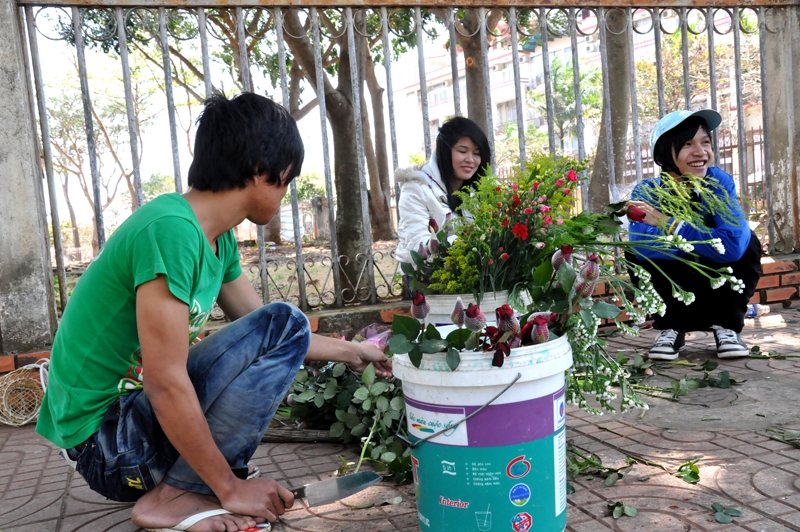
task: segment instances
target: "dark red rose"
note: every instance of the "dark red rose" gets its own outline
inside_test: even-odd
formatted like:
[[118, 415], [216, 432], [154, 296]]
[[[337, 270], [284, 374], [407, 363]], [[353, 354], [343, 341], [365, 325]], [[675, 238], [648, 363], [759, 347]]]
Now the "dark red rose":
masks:
[[627, 207], [627, 216], [630, 221], [637, 222], [643, 222], [647, 214], [640, 208], [632, 205]]

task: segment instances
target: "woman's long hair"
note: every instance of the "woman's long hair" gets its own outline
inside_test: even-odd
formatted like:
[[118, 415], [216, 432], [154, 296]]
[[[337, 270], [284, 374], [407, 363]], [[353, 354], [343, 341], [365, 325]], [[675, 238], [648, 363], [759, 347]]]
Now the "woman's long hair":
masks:
[[455, 117], [446, 121], [439, 130], [436, 142], [436, 162], [441, 176], [446, 188], [448, 204], [452, 212], [457, 212], [461, 206], [461, 200], [453, 194], [456, 177], [453, 169], [452, 150], [460, 139], [467, 137], [478, 147], [481, 161], [472, 177], [462, 185], [461, 190], [473, 187], [484, 174], [485, 167], [491, 162], [491, 151], [487, 137], [483, 130], [472, 120], [462, 117]]

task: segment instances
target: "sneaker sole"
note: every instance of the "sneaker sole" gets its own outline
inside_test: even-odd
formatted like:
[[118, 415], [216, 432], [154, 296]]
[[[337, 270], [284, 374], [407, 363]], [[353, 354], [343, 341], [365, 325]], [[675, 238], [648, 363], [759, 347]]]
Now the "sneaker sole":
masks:
[[648, 352], [647, 356], [649, 359], [660, 360], [674, 360], [678, 358], [681, 351], [685, 350], [686, 348], [685, 344], [684, 346], [680, 347], [677, 353], [668, 353]]
[[736, 358], [740, 358], [749, 356], [750, 352], [748, 351], [729, 351], [727, 352], [718, 352], [717, 357], [721, 359]]

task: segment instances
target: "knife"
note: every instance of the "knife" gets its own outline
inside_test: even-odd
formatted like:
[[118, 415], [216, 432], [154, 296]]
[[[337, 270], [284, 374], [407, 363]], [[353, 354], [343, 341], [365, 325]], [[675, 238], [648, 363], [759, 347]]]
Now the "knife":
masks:
[[[318, 506], [328, 504], [355, 494], [381, 481], [383, 477], [372, 471], [363, 471], [357, 473], [309, 484], [296, 488], [289, 488], [296, 499], [306, 498], [308, 506]], [[263, 532], [271, 530], [270, 523], [263, 523], [244, 532]]]

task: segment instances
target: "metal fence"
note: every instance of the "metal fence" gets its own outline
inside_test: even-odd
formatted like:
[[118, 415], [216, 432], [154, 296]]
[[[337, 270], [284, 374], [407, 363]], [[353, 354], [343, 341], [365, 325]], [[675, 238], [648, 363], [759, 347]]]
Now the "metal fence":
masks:
[[[611, 200], [624, 194], [625, 187], [654, 174], [647, 137], [658, 118], [675, 109], [711, 107], [723, 114], [722, 133], [714, 145], [718, 163], [734, 176], [741, 196], [764, 217], [769, 251], [791, 251], [791, 242], [775, 238], [770, 158], [769, 105], [763, 90], [766, 38], [792, 39], [788, 29], [768, 24], [797, 8], [771, 3], [741, 5], [726, 2], [710, 7], [584, 7], [571, 2], [549, 7], [469, 5], [398, 8], [378, 4], [368, 8], [330, 4], [326, 7], [257, 6], [192, 8], [177, 2], [141, 5], [124, 0], [112, 3], [83, 2], [80, 7], [57, 1], [45, 7], [26, 1], [18, 2], [35, 87], [62, 305], [68, 296], [56, 190], [59, 184], [51, 146], [46, 75], [39, 50], [39, 38], [60, 39], [74, 47], [81, 93], [91, 187], [99, 246], [105, 242], [104, 214], [95, 124], [86, 47], [101, 48], [117, 57], [123, 79], [129, 161], [119, 163], [130, 171], [134, 208], [144, 203], [139, 151], [143, 141], [138, 128], [131, 71], [144, 56], [133, 49], [159, 52], [148, 59], [165, 66], [162, 80], [170, 133], [175, 191], [182, 192], [183, 183], [174, 87], [179, 83], [199, 96], [193, 105], [222, 85], [274, 95], [288, 108], [297, 110], [298, 85], [316, 97], [330, 231], [328, 250], [309, 255], [302, 246], [297, 186], [291, 186], [295, 240], [293, 258], [272, 259], [260, 226], [252, 280], [266, 301], [284, 298], [306, 309], [398, 297], [400, 290], [399, 272], [389, 244], [375, 249], [370, 226], [371, 158], [370, 151], [383, 142], [390, 146], [392, 168], [405, 165], [400, 144], [413, 146], [429, 158], [436, 126], [449, 116], [469, 114], [490, 132], [494, 170], [501, 174], [525, 160], [532, 150], [615, 161], [615, 152], [626, 154], [621, 165], [607, 164]], [[365, 139], [365, 130], [377, 117], [363, 105], [352, 105], [361, 224], [355, 254], [343, 254], [337, 231], [337, 200], [329, 135], [331, 115], [327, 106], [331, 80], [350, 76], [349, 99], [366, 103], [365, 71], [370, 62], [383, 67], [384, 94], [376, 97], [385, 106], [389, 125], [386, 138]], [[363, 39], [372, 60], [332, 64]], [[392, 69], [405, 53], [417, 56], [417, 71]], [[175, 58], [178, 46], [195, 49], [197, 61]], [[302, 50], [311, 53], [303, 67], [304, 83], [294, 79]], [[616, 103], [612, 91], [622, 77], [627, 95]], [[176, 79], [180, 66], [194, 72], [192, 80]], [[614, 129], [614, 120], [624, 115], [622, 134]], [[400, 122], [418, 124], [399, 133]], [[582, 190], [583, 206], [588, 206], [589, 190]], [[223, 75], [215, 62], [229, 66]], [[598, 141], [606, 153], [597, 154]], [[513, 154], [498, 161], [500, 153]]]

